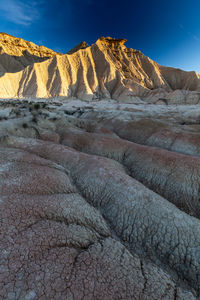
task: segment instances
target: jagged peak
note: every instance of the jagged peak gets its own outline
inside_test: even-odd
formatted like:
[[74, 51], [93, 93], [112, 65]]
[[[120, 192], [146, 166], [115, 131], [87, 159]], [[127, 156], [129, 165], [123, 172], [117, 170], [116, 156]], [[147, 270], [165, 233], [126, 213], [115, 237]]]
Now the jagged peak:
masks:
[[106, 46], [112, 49], [114, 49], [124, 46], [125, 48], [124, 43], [128, 41], [127, 40], [122, 38], [121, 39], [109, 37], [101, 37], [97, 40], [96, 44], [101, 44]]
[[68, 54], [72, 54], [78, 51], [79, 50], [84, 49], [90, 46], [89, 45], [87, 42], [83, 41], [77, 45], [66, 53]]

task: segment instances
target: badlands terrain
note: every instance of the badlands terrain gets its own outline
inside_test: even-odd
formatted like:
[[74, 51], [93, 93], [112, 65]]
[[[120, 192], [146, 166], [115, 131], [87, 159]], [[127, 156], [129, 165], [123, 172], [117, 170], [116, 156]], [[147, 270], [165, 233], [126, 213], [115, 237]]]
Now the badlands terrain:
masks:
[[113, 100], [90, 102], [72, 100], [65, 102], [45, 102], [11, 101], [5, 100], [0, 102], [0, 220], [0, 249], [1, 256], [0, 279], [0, 299], [147, 299], [159, 299], [188, 300], [199, 299], [200, 285], [200, 134], [200, 106], [176, 106], [120, 104]]
[[112, 299], [145, 300], [200, 300], [200, 105], [200, 83], [199, 74], [160, 66], [138, 51], [125, 48], [123, 39], [100, 38], [93, 46], [83, 42], [64, 55], [26, 41], [1, 33], [0, 38], [0, 159], [0, 299], [11, 300], [108, 300]]
[[38, 46], [19, 38], [16, 38], [4, 33], [0, 33], [0, 98], [17, 98], [32, 97], [43, 98], [62, 97], [64, 98], [75, 97], [82, 100], [90, 100], [106, 98], [115, 99], [124, 102], [137, 103], [146, 102], [150, 103], [191, 104], [198, 104], [200, 97], [200, 75], [195, 72], [186, 72], [179, 69], [161, 66], [140, 52], [136, 50], [128, 48], [124, 45], [126, 39], [99, 38], [96, 43], [89, 46], [86, 42], [82, 42], [67, 53], [68, 54], [62, 55], [42, 46]]

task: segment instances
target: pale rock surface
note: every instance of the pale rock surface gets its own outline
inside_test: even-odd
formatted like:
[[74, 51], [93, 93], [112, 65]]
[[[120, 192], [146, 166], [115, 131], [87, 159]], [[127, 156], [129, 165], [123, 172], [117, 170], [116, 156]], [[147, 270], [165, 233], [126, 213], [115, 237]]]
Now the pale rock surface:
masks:
[[200, 93], [198, 92], [199, 93], [195, 92], [193, 92], [189, 93], [186, 97], [186, 103], [191, 105], [192, 104], [198, 104], [200, 100]]
[[185, 103], [186, 97], [186, 96], [184, 92], [185, 91], [179, 90], [175, 90], [175, 91], [168, 93], [167, 97], [166, 95], [166, 99], [167, 99], [169, 104], [180, 104]]

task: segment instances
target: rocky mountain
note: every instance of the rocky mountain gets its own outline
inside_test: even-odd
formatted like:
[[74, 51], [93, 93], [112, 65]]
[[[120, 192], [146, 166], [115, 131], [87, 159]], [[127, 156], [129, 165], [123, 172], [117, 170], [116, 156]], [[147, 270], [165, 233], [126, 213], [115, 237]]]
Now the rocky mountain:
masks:
[[126, 39], [115, 39], [108, 37], [102, 37], [98, 39], [96, 43], [90, 46], [85, 42], [81, 43], [64, 55], [61, 55], [49, 49], [5, 34], [0, 34], [0, 41], [1, 52], [0, 59], [0, 98], [12, 98], [35, 97], [43, 98], [58, 97], [75, 97], [84, 100], [88, 100], [106, 98], [111, 98], [127, 102], [140, 102], [143, 100], [151, 102], [159, 102], [171, 101], [171, 103], [198, 103], [200, 99], [200, 75], [195, 72], [188, 72], [173, 68], [161, 66], [140, 52], [136, 50], [128, 48], [124, 45]]

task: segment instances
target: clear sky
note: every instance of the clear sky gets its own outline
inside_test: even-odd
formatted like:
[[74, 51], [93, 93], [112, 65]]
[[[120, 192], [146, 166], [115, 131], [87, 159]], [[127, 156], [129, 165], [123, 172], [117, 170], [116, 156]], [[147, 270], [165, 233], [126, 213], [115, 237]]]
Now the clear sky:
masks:
[[32, 41], [40, 45], [42, 44], [57, 51], [65, 53], [70, 49], [83, 40], [90, 44], [95, 42], [99, 36], [108, 36], [128, 39], [127, 46], [136, 49], [140, 50], [146, 55], [161, 64], [180, 68], [187, 70], [195, 70], [200, 73], [200, 0], [122, 0], [118, 1], [104, 0], [29, 0], [0, 0], [0, 31]]

